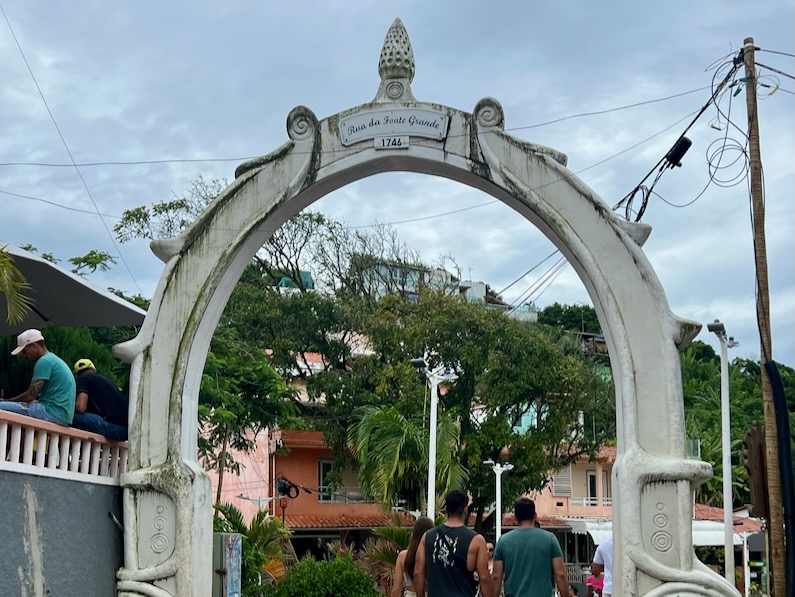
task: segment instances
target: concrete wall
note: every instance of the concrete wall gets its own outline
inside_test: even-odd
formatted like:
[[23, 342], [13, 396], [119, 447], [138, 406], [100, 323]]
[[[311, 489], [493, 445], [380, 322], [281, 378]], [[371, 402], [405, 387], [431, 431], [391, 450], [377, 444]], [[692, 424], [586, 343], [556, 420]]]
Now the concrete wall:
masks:
[[62, 597], [106, 597], [115, 595], [115, 572], [122, 564], [123, 535], [107, 513], [111, 512], [121, 521], [121, 491], [119, 487], [4, 471], [0, 471], [0, 592], [3, 597], [42, 597], [46, 595]]

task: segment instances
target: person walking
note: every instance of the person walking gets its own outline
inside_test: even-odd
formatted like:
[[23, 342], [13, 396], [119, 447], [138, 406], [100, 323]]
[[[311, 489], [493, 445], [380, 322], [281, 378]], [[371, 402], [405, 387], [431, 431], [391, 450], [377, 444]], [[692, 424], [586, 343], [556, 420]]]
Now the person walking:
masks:
[[499, 592], [504, 579], [504, 597], [549, 597], [553, 591], [553, 575], [560, 597], [569, 597], [569, 584], [562, 551], [556, 537], [551, 533], [535, 526], [536, 518], [535, 502], [527, 498], [519, 498], [514, 505], [514, 511], [518, 524], [518, 528], [502, 536], [497, 543], [494, 558], [493, 587], [495, 593]]
[[390, 597], [416, 597], [416, 593], [413, 579], [416, 560], [417, 551], [425, 532], [433, 528], [434, 524], [430, 518], [426, 517], [419, 517], [415, 522], [412, 531], [410, 542], [407, 549], [399, 552], [396, 563], [393, 579], [392, 591], [390, 593]]
[[[466, 527], [467, 506], [469, 502], [467, 494], [460, 490], [452, 490], [445, 497], [446, 522], [426, 532], [421, 541], [417, 553], [414, 575], [414, 585], [418, 596], [424, 596], [427, 588], [427, 597], [474, 597], [479, 584], [480, 593], [484, 597], [495, 597], [492, 588], [492, 581], [488, 568], [488, 557], [485, 538], [481, 535]], [[479, 580], [475, 581], [474, 572], [477, 572]]]
[[591, 567], [592, 576], [598, 577], [603, 571], [604, 575], [603, 589], [601, 593], [602, 597], [612, 597], [612, 567], [613, 537], [600, 544], [596, 549]]
[[75, 381], [67, 364], [55, 354], [48, 351], [41, 331], [34, 329], [28, 329], [17, 336], [17, 348], [12, 351], [12, 356], [20, 355], [24, 358], [35, 363], [30, 386], [25, 392], [7, 400], [0, 401], [0, 409], [66, 426], [72, 423], [75, 406]]
[[102, 435], [111, 441], [126, 441], [128, 437], [128, 405], [127, 400], [111, 379], [97, 373], [96, 369], [92, 361], [84, 358], [77, 361], [74, 366], [74, 370], [76, 377], [76, 394], [75, 413], [72, 424], [73, 427]]
[[587, 597], [601, 597], [602, 595], [604, 583], [604, 575], [600, 573], [599, 575], [592, 574], [587, 578], [586, 583], [588, 591]]

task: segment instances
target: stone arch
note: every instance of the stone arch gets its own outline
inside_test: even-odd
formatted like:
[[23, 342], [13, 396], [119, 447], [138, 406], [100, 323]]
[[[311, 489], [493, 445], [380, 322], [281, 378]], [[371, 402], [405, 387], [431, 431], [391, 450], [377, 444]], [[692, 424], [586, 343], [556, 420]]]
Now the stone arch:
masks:
[[663, 290], [641, 247], [651, 228], [619, 220], [596, 194], [566, 169], [566, 157], [557, 151], [520, 140], [505, 132], [502, 106], [491, 97], [479, 101], [471, 113], [414, 99], [410, 86], [414, 73], [414, 59], [407, 33], [398, 18], [388, 32], [379, 64], [380, 84], [375, 100], [321, 120], [305, 107], [296, 107], [287, 118], [288, 141], [274, 152], [240, 165], [234, 181], [179, 238], [153, 242], [153, 250], [166, 264], [139, 337], [116, 348], [119, 355], [133, 364], [131, 391], [133, 402], [129, 472], [124, 478], [125, 564], [117, 576], [120, 595], [189, 596], [210, 595], [211, 499], [208, 478], [196, 461], [198, 388], [211, 336], [234, 286], [252, 256], [281, 224], [321, 197], [356, 180], [386, 171], [407, 171], [445, 177], [479, 189], [506, 203], [544, 232], [575, 268], [590, 294], [605, 332], [616, 382], [619, 454], [616, 466], [614, 594], [676, 595], [734, 594], [732, 586], [694, 559], [691, 534], [692, 487], [712, 474], [708, 464], [686, 459], [678, 348], [693, 338], [701, 326], [672, 315]]

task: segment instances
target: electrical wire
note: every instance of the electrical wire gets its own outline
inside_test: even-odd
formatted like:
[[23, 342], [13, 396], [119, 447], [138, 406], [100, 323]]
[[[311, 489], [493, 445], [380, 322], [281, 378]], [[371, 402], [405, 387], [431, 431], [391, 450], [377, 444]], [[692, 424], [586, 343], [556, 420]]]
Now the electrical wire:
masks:
[[[595, 163], [574, 172], [575, 176], [597, 167], [626, 153], [642, 145], [673, 128], [694, 114], [695, 110], [657, 132]], [[488, 201], [465, 207], [420, 217], [382, 223], [382, 225], [398, 225], [433, 219], [499, 203], [496, 198]], [[84, 210], [37, 197], [6, 191], [0, 189], [0, 194], [7, 194], [12, 196], [44, 202], [64, 209], [96, 215], [96, 212]], [[561, 177], [532, 188], [536, 191], [566, 179]], [[372, 228], [374, 224], [346, 226], [345, 229], [355, 229]], [[120, 220], [122, 216], [103, 214]], [[218, 230], [221, 228], [213, 228]]]
[[568, 262], [564, 262], [558, 268], [550, 277], [547, 282], [545, 287], [537, 293], [533, 299], [533, 302], [537, 302], [540, 298], [568, 265]]
[[761, 48], [756, 48], [756, 51], [765, 52], [771, 53], [774, 54], [782, 55], [795, 58], [795, 54], [779, 51]]
[[500, 291], [496, 293], [498, 297], [501, 295], [517, 283], [522, 279], [531, 273], [547, 260], [552, 257], [559, 252], [559, 250], [555, 250], [542, 260], [528, 270]]
[[545, 282], [558, 271], [563, 266], [567, 263], [565, 257], [561, 256], [554, 264], [547, 269], [545, 273], [513, 301], [506, 313], [510, 313], [521, 305], [529, 301]]
[[[71, 211], [93, 215], [97, 215], [97, 212], [92, 210], [87, 210], [66, 205], [42, 198], [24, 194], [17, 193], [0, 189], [0, 194], [3, 194], [45, 203], [57, 207]], [[120, 216], [102, 213], [101, 216], [117, 219], [121, 219]]]
[[0, 10], [28, 71], [42, 101], [64, 147], [72, 165], [81, 181], [86, 193], [94, 206], [96, 214], [99, 215], [101, 221], [112, 243], [119, 255], [119, 257], [127, 270], [139, 293], [142, 294], [142, 291], [108, 226], [104, 219], [92, 194], [78, 166], [59, 126], [27, 59], [27, 58], [4, 9], [0, 1]]
[[[126, 166], [151, 165], [190, 163], [243, 162], [262, 156], [242, 156], [238, 157], [198, 158], [169, 158], [148, 160], [116, 161], [102, 161], [75, 163], [37, 162], [28, 161], [0, 162], [0, 167], [47, 167], [51, 168], [72, 167]], [[709, 86], [657, 98], [597, 111], [583, 112], [535, 124], [505, 128], [503, 132], [510, 132], [538, 128], [573, 119], [607, 114], [674, 99], [709, 89]], [[324, 150], [320, 153], [335, 153], [349, 150], [347, 147], [340, 150]], [[467, 135], [461, 134], [459, 135], [449, 135], [448, 139]], [[310, 152], [295, 152], [296, 155]]]
[[786, 77], [795, 80], [795, 76], [770, 66], [757, 62], [754, 64], [758, 67], [764, 68]]
[[[734, 77], [743, 62], [743, 50], [736, 54], [730, 54], [712, 63], [707, 70], [715, 70], [711, 84], [712, 93], [709, 99], [697, 113], [695, 117], [685, 129], [673, 145], [672, 150], [680, 144], [688, 131], [711, 105], [715, 105], [719, 118], [710, 122], [710, 127], [720, 129], [720, 116], [724, 116], [727, 122], [733, 124], [728, 114], [724, 114], [720, 108], [720, 101], [726, 90], [735, 84], [730, 82]], [[655, 186], [667, 168], [672, 168], [676, 165], [669, 161], [670, 151], [658, 161], [636, 187], [612, 207], [615, 211], [624, 207], [624, 216], [629, 222], [634, 214], [634, 221], [639, 222], [644, 214]], [[643, 183], [656, 171], [657, 172], [651, 185], [647, 186]], [[639, 195], [641, 204], [636, 211], [633, 207], [633, 203]], [[688, 202], [687, 205], [691, 204], [701, 196], [709, 185], [709, 183], [693, 201]], [[715, 82], [722, 74], [724, 70], [728, 70], [716, 87]], [[710, 182], [714, 179], [712, 170], [710, 176]], [[717, 155], [722, 156], [722, 149]], [[729, 106], [732, 106], [730, 97]], [[728, 135], [728, 129], [724, 136]]]

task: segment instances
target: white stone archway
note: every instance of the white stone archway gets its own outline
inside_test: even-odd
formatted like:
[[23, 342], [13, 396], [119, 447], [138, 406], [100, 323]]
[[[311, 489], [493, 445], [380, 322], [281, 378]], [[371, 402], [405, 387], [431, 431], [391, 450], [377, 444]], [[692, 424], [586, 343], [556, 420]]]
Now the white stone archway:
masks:
[[592, 298], [607, 339], [616, 384], [619, 454], [615, 469], [615, 507], [614, 595], [735, 595], [730, 584], [695, 559], [691, 535], [693, 485], [711, 476], [709, 464], [686, 459], [682, 394], [678, 349], [695, 337], [701, 325], [673, 316], [660, 283], [641, 248], [651, 228], [619, 220], [596, 194], [566, 169], [565, 155], [505, 134], [502, 106], [490, 97], [478, 102], [472, 113], [413, 99], [414, 58], [406, 31], [398, 18], [388, 32], [379, 62], [380, 85], [375, 100], [319, 121], [308, 107], [296, 107], [287, 118], [288, 142], [274, 152], [239, 166], [235, 180], [179, 238], [154, 242], [153, 249], [166, 265], [140, 335], [117, 349], [118, 354], [133, 364], [131, 391], [133, 403], [129, 472], [124, 478], [125, 565], [118, 573], [119, 595], [199, 597], [211, 595], [211, 500], [209, 479], [196, 461], [198, 388], [211, 336], [236, 282], [253, 255], [282, 223], [326, 194], [361, 178], [388, 171], [407, 171], [442, 176], [479, 189], [504, 202], [543, 231], [575, 268]]

